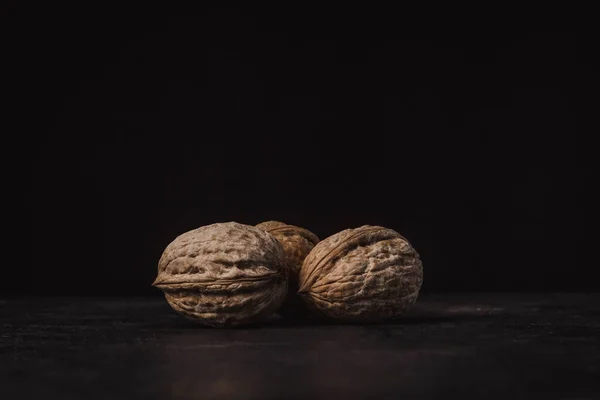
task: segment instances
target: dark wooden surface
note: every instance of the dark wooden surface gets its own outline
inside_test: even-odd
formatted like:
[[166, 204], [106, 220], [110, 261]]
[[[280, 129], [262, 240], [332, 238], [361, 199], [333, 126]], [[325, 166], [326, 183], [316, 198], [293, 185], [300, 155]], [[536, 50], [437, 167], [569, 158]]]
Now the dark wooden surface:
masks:
[[600, 399], [600, 294], [438, 294], [423, 295], [410, 313], [400, 323], [379, 325], [329, 325], [288, 321], [275, 317], [263, 325], [240, 329], [218, 330], [196, 326], [173, 312], [162, 298], [20, 298], [0, 300], [0, 399], [337, 399], [388, 398], [411, 399], [495, 398], [500, 399]]

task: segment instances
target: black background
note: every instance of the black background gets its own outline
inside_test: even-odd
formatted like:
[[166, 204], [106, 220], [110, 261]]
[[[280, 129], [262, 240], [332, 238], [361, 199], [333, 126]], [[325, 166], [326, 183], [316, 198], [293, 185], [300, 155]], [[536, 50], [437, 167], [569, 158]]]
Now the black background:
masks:
[[233, 221], [250, 224], [274, 219], [308, 228], [322, 238], [344, 229], [371, 223], [392, 228], [406, 236], [421, 254], [425, 272], [424, 291], [582, 291], [596, 289], [584, 248], [586, 233], [585, 183], [591, 179], [578, 143], [580, 100], [586, 96], [594, 69], [582, 48], [581, 35], [562, 24], [543, 30], [482, 20], [468, 25], [449, 19], [415, 23], [412, 15], [373, 10], [348, 15], [280, 9], [212, 9], [196, 15], [147, 17], [140, 14], [96, 11], [70, 17], [66, 11], [41, 16], [28, 33], [34, 40], [29, 49], [30, 99], [42, 126], [31, 139], [32, 181], [25, 200], [31, 211], [31, 263], [24, 280], [1, 282], [4, 294], [161, 295], [149, 285], [155, 278], [157, 262], [165, 246], [180, 233], [212, 222]]

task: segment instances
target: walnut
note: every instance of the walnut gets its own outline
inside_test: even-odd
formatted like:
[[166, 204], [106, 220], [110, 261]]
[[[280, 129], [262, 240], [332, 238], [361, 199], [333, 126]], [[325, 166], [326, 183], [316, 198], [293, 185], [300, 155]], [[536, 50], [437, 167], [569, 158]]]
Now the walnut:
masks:
[[259, 228], [234, 222], [226, 222], [204, 226], [182, 234], [167, 246], [158, 262], [158, 276], [153, 284], [164, 292], [167, 301], [174, 310], [189, 318], [206, 325], [218, 327], [243, 325], [266, 318], [280, 307], [287, 293], [288, 281], [282, 245], [272, 236]]
[[346, 321], [371, 322], [396, 318], [406, 311], [416, 300], [423, 281], [423, 270], [419, 255], [406, 239], [393, 230], [378, 226], [365, 225], [355, 229], [347, 229], [324, 239], [315, 246], [306, 258], [299, 274], [300, 294], [312, 309], [325, 316]]
[[307, 255], [319, 241], [318, 237], [307, 229], [277, 221], [266, 221], [255, 226], [264, 230], [272, 235], [282, 244], [287, 265], [289, 269], [289, 289], [288, 294], [279, 312], [281, 314], [285, 316], [292, 315], [296, 317], [306, 315], [308, 311], [304, 302], [297, 294], [298, 288], [298, 275], [303, 262]]

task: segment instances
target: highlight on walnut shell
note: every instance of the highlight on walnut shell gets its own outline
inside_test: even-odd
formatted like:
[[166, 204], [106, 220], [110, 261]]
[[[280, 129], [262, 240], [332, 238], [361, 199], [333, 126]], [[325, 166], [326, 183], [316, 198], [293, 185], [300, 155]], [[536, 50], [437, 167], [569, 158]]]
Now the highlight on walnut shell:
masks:
[[288, 282], [283, 249], [280, 243], [272, 236], [259, 228], [235, 222], [226, 222], [203, 226], [180, 235], [167, 246], [158, 262], [158, 275], [153, 285], [163, 291], [169, 305], [179, 313], [202, 324], [215, 327], [238, 326], [263, 320], [279, 309], [287, 293]]
[[256, 225], [256, 227], [264, 230], [275, 237], [281, 244], [283, 248], [286, 262], [289, 269], [289, 287], [288, 294], [279, 312], [284, 316], [293, 316], [298, 317], [308, 314], [306, 306], [302, 299], [297, 294], [298, 288], [298, 275], [303, 262], [306, 257], [313, 248], [319, 242], [319, 238], [312, 232], [304, 228], [288, 224], [278, 221], [266, 221]]
[[423, 281], [423, 267], [419, 256], [408, 240], [395, 231], [384, 227], [366, 225], [355, 229], [344, 230], [321, 241], [313, 248], [304, 261], [299, 275], [300, 293], [310, 308], [325, 316], [341, 320], [361, 322], [374, 322], [397, 318], [407, 311], [416, 300]]

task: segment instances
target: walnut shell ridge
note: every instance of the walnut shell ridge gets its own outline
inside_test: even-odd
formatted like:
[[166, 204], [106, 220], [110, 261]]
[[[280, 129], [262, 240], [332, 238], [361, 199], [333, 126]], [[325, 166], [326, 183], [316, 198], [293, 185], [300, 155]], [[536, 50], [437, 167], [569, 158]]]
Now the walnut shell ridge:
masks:
[[304, 302], [297, 294], [298, 288], [298, 275], [304, 260], [309, 253], [319, 241], [319, 238], [312, 232], [304, 228], [288, 224], [278, 221], [266, 221], [256, 225], [256, 227], [266, 231], [276, 238], [281, 244], [283, 248], [286, 262], [289, 272], [289, 288], [287, 296], [279, 312], [283, 315], [292, 315], [297, 316], [308, 311]]
[[210, 224], [184, 233], [173, 240], [165, 249], [158, 263], [158, 275], [153, 285], [163, 291], [169, 305], [177, 312], [200, 323], [214, 327], [235, 326], [256, 322], [267, 317], [280, 307], [287, 293], [288, 279], [283, 249], [281, 245], [274, 237], [262, 230], [249, 225], [232, 222]]
[[318, 237], [307, 229], [277, 221], [265, 221], [255, 226], [273, 235], [282, 245], [286, 260], [293, 273], [298, 274], [305, 258], [312, 249], [319, 241]]
[[419, 256], [408, 240], [395, 231], [384, 227], [366, 225], [355, 229], [343, 230], [319, 242], [308, 255], [304, 261], [299, 276], [299, 291], [310, 308], [325, 316], [342, 320], [362, 322], [373, 322], [396, 318], [403, 314], [417, 299], [423, 280], [423, 267]]

